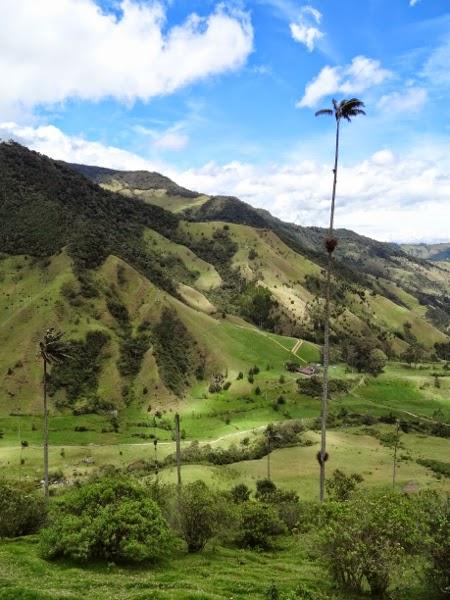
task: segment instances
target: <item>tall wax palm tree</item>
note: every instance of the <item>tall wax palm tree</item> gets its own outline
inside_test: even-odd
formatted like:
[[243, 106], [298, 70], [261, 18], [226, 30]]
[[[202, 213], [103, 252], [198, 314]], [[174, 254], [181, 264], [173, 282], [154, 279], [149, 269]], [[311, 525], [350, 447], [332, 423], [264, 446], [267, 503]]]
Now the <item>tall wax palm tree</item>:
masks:
[[47, 389], [48, 378], [47, 375], [49, 365], [62, 362], [69, 357], [67, 350], [67, 345], [63, 340], [63, 332], [56, 332], [53, 328], [49, 328], [42, 339], [39, 344], [40, 350], [39, 354], [43, 362], [43, 384], [44, 416], [44, 431], [43, 435], [44, 451], [44, 493], [46, 498], [48, 498], [49, 492], [49, 471], [48, 448], [48, 412]]
[[324, 500], [325, 486], [325, 464], [328, 458], [328, 454], [326, 450], [326, 431], [328, 411], [328, 375], [330, 351], [330, 315], [331, 311], [330, 302], [331, 274], [333, 258], [333, 252], [337, 245], [337, 240], [334, 236], [334, 220], [338, 162], [339, 154], [339, 145], [340, 127], [342, 119], [350, 122], [352, 117], [365, 114], [363, 102], [355, 97], [351, 99], [344, 99], [339, 102], [332, 100], [333, 109], [322, 109], [316, 112], [315, 116], [324, 115], [334, 116], [336, 121], [335, 160], [334, 159], [333, 180], [329, 228], [325, 241], [325, 246], [328, 254], [327, 259], [325, 297], [325, 313], [323, 359], [323, 387], [321, 413], [321, 447], [317, 457], [320, 467], [320, 500]]

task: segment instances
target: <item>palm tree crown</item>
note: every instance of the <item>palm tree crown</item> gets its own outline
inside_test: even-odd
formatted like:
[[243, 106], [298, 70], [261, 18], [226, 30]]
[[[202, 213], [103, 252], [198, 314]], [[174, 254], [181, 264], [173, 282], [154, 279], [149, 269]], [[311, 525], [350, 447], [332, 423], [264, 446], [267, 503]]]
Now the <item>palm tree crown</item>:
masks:
[[67, 351], [67, 345], [63, 340], [64, 333], [56, 331], [54, 328], [48, 328], [43, 339], [40, 343], [40, 354], [44, 361], [51, 363], [58, 363], [70, 357]]
[[326, 115], [335, 116], [337, 121], [343, 118], [350, 122], [351, 118], [361, 114], [365, 115], [364, 106], [364, 102], [356, 98], [349, 99], [344, 99], [338, 102], [334, 99], [332, 101], [333, 109], [322, 109], [316, 112], [314, 116]]

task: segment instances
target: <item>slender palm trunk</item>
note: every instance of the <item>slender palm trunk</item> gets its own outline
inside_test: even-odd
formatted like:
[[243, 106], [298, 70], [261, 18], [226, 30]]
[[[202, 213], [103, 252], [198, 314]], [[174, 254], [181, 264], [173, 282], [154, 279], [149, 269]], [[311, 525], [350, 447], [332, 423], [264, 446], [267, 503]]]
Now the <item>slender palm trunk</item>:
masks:
[[158, 457], [157, 448], [157, 444], [155, 444], [154, 447], [155, 466], [155, 471], [156, 477], [158, 480], [159, 470]]
[[176, 455], [177, 477], [177, 485], [179, 489], [181, 485], [181, 459], [180, 426], [180, 418], [178, 412], [175, 416], [175, 422], [176, 444]]
[[397, 453], [399, 438], [399, 424], [400, 426], [399, 420], [397, 420], [396, 427], [396, 434], [394, 450], [393, 469], [393, 488], [395, 491], [396, 482], [397, 460]]
[[49, 495], [49, 467], [48, 444], [48, 412], [47, 389], [47, 362], [44, 358], [44, 380], [43, 384], [44, 390], [44, 422], [43, 430], [44, 459], [44, 493], [46, 500]]
[[[331, 307], [330, 303], [331, 291], [331, 275], [333, 260], [332, 254], [333, 250], [328, 249], [328, 255], [326, 269], [325, 308], [324, 340], [323, 353], [323, 387], [321, 411], [321, 439], [320, 458], [319, 462], [320, 468], [320, 501], [323, 501], [325, 496], [325, 465], [327, 456], [326, 451], [326, 435], [328, 412], [328, 390], [329, 376], [328, 376], [330, 352], [330, 327]], [[336, 131], [335, 159], [333, 173], [333, 184], [328, 237], [331, 238], [333, 234], [334, 224], [335, 199], [336, 193], [339, 146], [339, 130], [340, 120], [337, 118]]]
[[271, 456], [271, 443], [269, 439], [268, 441], [268, 445], [267, 464], [267, 479], [270, 480], [271, 480], [271, 464], [270, 460]]

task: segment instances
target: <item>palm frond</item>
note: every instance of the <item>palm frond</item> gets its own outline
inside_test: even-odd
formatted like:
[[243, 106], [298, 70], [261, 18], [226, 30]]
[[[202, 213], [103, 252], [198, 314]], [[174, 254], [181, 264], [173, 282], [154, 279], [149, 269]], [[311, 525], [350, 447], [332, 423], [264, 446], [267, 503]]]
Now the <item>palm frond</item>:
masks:
[[333, 110], [329, 109], [322, 109], [316, 112], [315, 111], [315, 116], [326, 115], [332, 116], [333, 114]]

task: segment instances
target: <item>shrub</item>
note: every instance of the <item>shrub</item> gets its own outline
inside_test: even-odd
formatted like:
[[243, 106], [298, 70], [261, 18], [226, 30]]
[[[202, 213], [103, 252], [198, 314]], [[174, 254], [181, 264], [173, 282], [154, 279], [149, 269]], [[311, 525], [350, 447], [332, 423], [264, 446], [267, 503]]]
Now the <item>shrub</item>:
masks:
[[332, 575], [340, 586], [358, 593], [362, 591], [364, 582], [368, 585], [373, 595], [383, 596], [389, 587], [392, 571], [401, 571], [406, 555], [413, 552], [419, 545], [424, 533], [424, 527], [414, 500], [404, 495], [390, 493], [368, 496], [367, 493], [344, 503], [340, 503], [334, 515], [334, 519], [330, 519], [324, 530], [322, 552], [328, 563]]
[[46, 513], [44, 500], [41, 496], [26, 487], [4, 480], [0, 480], [0, 538], [5, 537], [16, 537], [33, 533], [39, 529], [45, 520]]
[[175, 509], [175, 524], [178, 531], [186, 543], [189, 553], [199, 552], [204, 548], [206, 544], [219, 530], [221, 519], [221, 506], [218, 497], [201, 481], [195, 481], [182, 487], [178, 496]]
[[430, 560], [430, 565], [428, 569], [428, 577], [436, 592], [444, 597], [450, 596], [450, 500], [447, 498], [433, 503], [432, 509], [428, 508], [430, 519], [429, 527], [430, 531], [430, 537], [427, 549], [427, 553]]
[[71, 491], [58, 502], [53, 513], [50, 526], [41, 532], [40, 549], [42, 556], [48, 559], [63, 557], [82, 562], [98, 559], [119, 562], [152, 562], [164, 556], [171, 546], [172, 538], [167, 525], [157, 504], [149, 498], [146, 491], [143, 487], [124, 478], [104, 478]]
[[349, 500], [351, 496], [356, 489], [359, 483], [363, 482], [363, 478], [359, 473], [354, 473], [350, 475], [346, 475], [343, 471], [336, 469], [333, 473], [332, 477], [326, 481], [326, 487], [329, 497], [334, 500], [343, 501]]
[[256, 485], [256, 491], [255, 496], [257, 500], [267, 501], [268, 497], [275, 493], [276, 489], [276, 485], [269, 479], [267, 478], [265, 479], [257, 480]]
[[236, 541], [239, 546], [243, 547], [267, 549], [273, 546], [273, 541], [276, 536], [284, 532], [284, 528], [283, 524], [280, 520], [274, 507], [270, 505], [251, 501], [242, 504], [240, 514], [239, 525], [239, 529]]
[[231, 489], [231, 494], [232, 500], [236, 503], [240, 503], [248, 501], [250, 497], [251, 493], [247, 485], [243, 483], [238, 484]]

